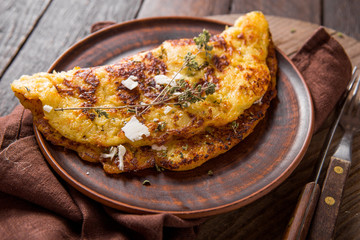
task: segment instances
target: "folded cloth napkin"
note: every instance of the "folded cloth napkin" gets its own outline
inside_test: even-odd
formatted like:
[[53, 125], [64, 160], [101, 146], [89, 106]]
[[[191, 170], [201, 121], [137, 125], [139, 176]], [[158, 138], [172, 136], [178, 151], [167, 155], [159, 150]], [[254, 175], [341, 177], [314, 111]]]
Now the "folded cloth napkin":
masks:
[[[149, 214], [139, 215], [122, 212], [102, 205], [80, 193], [62, 180], [48, 166], [37, 145], [32, 126], [32, 114], [19, 105], [10, 115], [0, 118], [0, 235], [2, 239], [144, 239], [193, 239], [196, 235], [196, 227], [205, 219], [185, 220], [170, 214]], [[351, 64], [341, 45], [328, 34], [324, 29], [320, 28], [305, 44], [292, 60], [303, 75], [311, 92], [315, 108], [315, 129], [318, 129], [334, 107], [341, 94], [344, 90], [351, 75]]]
[[315, 124], [314, 128], [316, 133], [338, 101], [345, 89], [351, 77], [352, 68], [350, 60], [340, 44], [326, 32], [324, 28], [320, 27], [315, 33], [302, 47], [298, 53], [294, 56], [292, 60], [303, 76], [310, 91], [314, 105], [315, 117]]

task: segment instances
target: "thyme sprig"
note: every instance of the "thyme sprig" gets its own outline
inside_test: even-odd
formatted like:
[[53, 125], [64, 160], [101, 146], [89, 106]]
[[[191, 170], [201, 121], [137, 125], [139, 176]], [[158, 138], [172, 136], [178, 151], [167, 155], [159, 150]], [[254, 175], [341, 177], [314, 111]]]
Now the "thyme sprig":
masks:
[[[189, 89], [184, 86], [184, 80], [180, 80], [178, 85], [172, 86], [174, 87], [169, 88], [169, 97], [163, 100], [158, 102], [137, 104], [133, 105], [114, 106], [110, 107], [105, 106], [93, 107], [75, 107], [55, 108], [54, 111], [75, 110], [95, 110], [99, 117], [103, 116], [108, 118], [107, 112], [101, 110], [116, 109], [128, 109], [129, 112], [137, 112], [137, 109], [157, 105], [167, 104], [170, 105], [180, 105], [184, 107], [190, 103], [194, 103], [205, 99], [204, 93], [205, 95], [214, 94], [216, 86], [214, 83], [205, 83]], [[179, 100], [176, 102], [168, 102], [175, 99]], [[181, 90], [182, 92], [177, 91]]]
[[[172, 78], [157, 96], [151, 103], [146, 103], [113, 107], [99, 106], [101, 107], [75, 107], [55, 108], [54, 111], [75, 110], [89, 110], [94, 109], [99, 118], [100, 116], [108, 117], [107, 112], [102, 110], [113, 109], [122, 109], [126, 108], [129, 112], [133, 112], [137, 115], [141, 115], [145, 112], [152, 106], [166, 104], [179, 105], [182, 107], [187, 107], [191, 104], [205, 99], [207, 95], [213, 94], [215, 91], [216, 85], [210, 82], [206, 82], [201, 85], [190, 86], [184, 79], [175, 80], [181, 71], [186, 68], [191, 72], [198, 71], [207, 66], [210, 62], [206, 61], [200, 65], [195, 59], [201, 53], [205, 53], [205, 55], [209, 60], [211, 57], [211, 53], [213, 46], [208, 45], [211, 35], [205, 28], [202, 33], [200, 33], [198, 37], [193, 37], [198, 51], [194, 54], [189, 52], [185, 55], [183, 64], [178, 71], [174, 74]], [[174, 103], [169, 101], [177, 99]], [[139, 114], [138, 109], [143, 109]]]
[[[174, 74], [172, 78], [169, 82], [152, 102], [151, 104], [160, 103], [161, 105], [164, 101], [165, 96], [166, 97], [169, 90], [169, 85], [170, 87], [175, 80], [179, 73], [187, 66], [189, 59], [185, 59], [184, 63], [183, 64], [179, 70]], [[144, 109], [140, 114], [141, 115], [149, 109], [151, 105], [150, 105]], [[199, 51], [195, 56], [199, 54], [201, 52]], [[157, 100], [161, 99], [160, 100], [160, 101]]]
[[[169, 91], [172, 88], [169, 88], [175, 80], [178, 75], [183, 69], [187, 67], [190, 71], [195, 70], [199, 71], [203, 67], [208, 65], [208, 62], [203, 63], [205, 64], [199, 65], [195, 60], [196, 56], [203, 52], [205, 52], [207, 57], [211, 56], [210, 52], [213, 48], [214, 47], [208, 45], [211, 36], [209, 32], [205, 29], [204, 28], [202, 33], [200, 33], [198, 37], [194, 37], [194, 41], [197, 47], [198, 51], [194, 54], [190, 52], [187, 53], [184, 58], [184, 62], [180, 69], [174, 74], [171, 80], [155, 99], [153, 102], [155, 102], [160, 98], [162, 102], [166, 96], [167, 96]], [[140, 115], [144, 112], [148, 110], [149, 107], [140, 113]]]
[[205, 29], [203, 29], [203, 31], [199, 36], [194, 38], [195, 43], [197, 46], [199, 50], [204, 49], [205, 52], [207, 57], [211, 57], [210, 52], [213, 48], [213, 46], [208, 45], [208, 43], [210, 39], [211, 36], [209, 32]]
[[[192, 88], [184, 88], [184, 89], [178, 97], [178, 104], [182, 106], [183, 107], [188, 107], [189, 105], [190, 104], [205, 100], [207, 95], [213, 94], [215, 91], [216, 85], [213, 83], [208, 83], [206, 82], [202, 85], [197, 85]], [[173, 94], [176, 93], [175, 91]], [[170, 92], [171, 94], [171, 89]]]

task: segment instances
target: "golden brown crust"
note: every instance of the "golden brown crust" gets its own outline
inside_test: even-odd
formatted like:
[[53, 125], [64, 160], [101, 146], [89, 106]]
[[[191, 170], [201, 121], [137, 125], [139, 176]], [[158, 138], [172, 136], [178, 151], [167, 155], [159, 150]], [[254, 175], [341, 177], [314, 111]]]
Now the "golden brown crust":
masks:
[[[217, 128], [209, 128], [207, 132], [196, 135], [188, 139], [176, 140], [176, 147], [174, 147], [175, 151], [171, 152], [175, 156], [181, 156], [169, 160], [169, 156], [166, 157], [156, 156], [155, 161], [158, 166], [175, 171], [180, 171], [189, 170], [199, 166], [205, 162], [229, 150], [245, 138], [252, 132], [259, 121], [263, 119], [272, 99], [276, 97], [276, 82], [277, 62], [275, 50], [273, 43], [270, 41], [269, 50], [269, 54], [267, 59], [267, 63], [269, 67], [271, 78], [271, 83], [266, 93], [262, 99], [261, 104], [254, 104], [241, 115], [235, 122], [230, 123], [223, 127]], [[188, 146], [186, 147], [193, 150], [191, 151], [184, 151], [183, 146]], [[202, 150], [206, 144], [206, 151]], [[233, 126], [239, 126], [236, 128]]]
[[[255, 104], [244, 112], [236, 121], [238, 126], [235, 130], [231, 123], [221, 128], [209, 128], [206, 132], [199, 134], [187, 139], [186, 138], [174, 140], [173, 145], [174, 152], [170, 153], [176, 156], [171, 160], [162, 152], [152, 150], [150, 146], [145, 146], [137, 148], [126, 145], [127, 150], [124, 161], [124, 171], [136, 171], [157, 166], [176, 171], [182, 171], [192, 169], [201, 165], [205, 162], [227, 151], [237, 144], [251, 133], [259, 121], [263, 119], [272, 99], [276, 96], [276, 81], [277, 63], [274, 45], [270, 42], [267, 60], [267, 64], [269, 68], [271, 77], [271, 83], [260, 104]], [[31, 100], [27, 99], [22, 95], [15, 93], [25, 107], [31, 109], [34, 117], [34, 123], [47, 140], [57, 145], [76, 151], [82, 159], [91, 162], [102, 162], [105, 173], [113, 174], [121, 172], [115, 163], [116, 158], [111, 160], [102, 158], [101, 154], [108, 151], [107, 148], [88, 145], [83, 144], [72, 141], [62, 136], [54, 129], [50, 126], [44, 116], [40, 100]], [[206, 144], [206, 151], [199, 150]], [[184, 157], [175, 157], [181, 155]]]
[[[164, 41], [160, 46], [149, 51], [142, 52], [122, 60], [116, 64], [82, 69], [76, 67], [72, 70], [52, 73], [38, 73], [31, 76], [23, 76], [19, 79], [14, 81], [11, 86], [14, 91], [22, 94], [29, 99], [40, 99], [43, 105], [59, 110], [71, 107], [79, 108], [88, 107], [86, 109], [67, 111], [46, 111], [44, 114], [50, 125], [65, 137], [79, 143], [108, 147], [126, 144], [134, 146], [147, 146], [155, 144], [160, 145], [178, 138], [188, 138], [205, 131], [206, 127], [221, 127], [235, 120], [256, 101], [264, 95], [268, 87], [270, 80], [269, 70], [266, 64], [269, 40], [268, 25], [263, 14], [254, 11], [239, 19], [234, 26], [226, 29], [220, 34], [213, 36], [209, 44], [213, 46], [210, 54], [200, 51], [193, 40], [185, 39]], [[136, 114], [137, 120], [147, 127], [149, 134], [144, 134], [136, 139], [127, 137], [123, 129], [134, 115], [134, 111], [142, 114]], [[186, 90], [204, 88], [210, 84], [215, 86], [216, 91], [211, 94], [200, 93], [202, 101], [191, 102], [187, 108], [178, 103], [185, 97]], [[167, 82], [176, 76], [172, 83], [177, 84], [177, 97], [172, 94], [164, 94], [158, 101], [167, 103], [153, 106], [148, 108], [142, 106], [152, 104], [156, 97], [160, 95], [166, 87]], [[183, 67], [185, 58], [189, 53], [193, 55], [197, 67]], [[241, 39], [237, 37], [241, 31], [245, 34]], [[89, 107], [96, 107], [105, 109], [89, 109]], [[136, 84], [133, 88], [128, 84]], [[182, 87], [178, 84], [183, 81]]]
[[[164, 105], [153, 107], [156, 113], [146, 112], [147, 120], [143, 115], [139, 116], [140, 121], [145, 122], [151, 134], [140, 145], [127, 141], [121, 143], [126, 148], [123, 171], [118, 168], [119, 157], [110, 158], [102, 156], [110, 151], [110, 146], [116, 146], [120, 143], [105, 144], [108, 135], [100, 136], [104, 132], [109, 133], [102, 128], [102, 132], [97, 132], [101, 128], [96, 125], [96, 130], [91, 133], [92, 141], [88, 141], [86, 132], [78, 133], [76, 130], [82, 125], [82, 121], [87, 121], [90, 125], [96, 122], [115, 120], [116, 124], [106, 126], [109, 132], [123, 123], [122, 116], [129, 117], [133, 115], [125, 109], [113, 109], [106, 111], [110, 118], [104, 116], [102, 120], [91, 110], [82, 110], [68, 118], [75, 126], [76, 140], [70, 137], [75, 132], [61, 132], [68, 125], [44, 112], [43, 108], [44, 102], [35, 94], [26, 87], [14, 87], [15, 94], [23, 105], [32, 111], [34, 118], [34, 123], [47, 140], [54, 144], [76, 151], [83, 160], [102, 163], [105, 172], [109, 174], [141, 170], [155, 166], [176, 171], [182, 171], [192, 169], [201, 165], [205, 162], [229, 150], [252, 132], [259, 121], [263, 119], [272, 99], [276, 96], [276, 80], [277, 64], [275, 48], [270, 35], [263, 29], [258, 33], [251, 32], [254, 26], [250, 24], [248, 34], [238, 33], [236, 28], [232, 28], [232, 36], [227, 35], [226, 31], [222, 34], [213, 36], [209, 42], [215, 47], [212, 53], [211, 64], [196, 73], [196, 84], [213, 83], [222, 91], [219, 99], [219, 91], [207, 97], [205, 101], [191, 105], [187, 111], [173, 106], [172, 114], [166, 114], [162, 117], [174, 126], [165, 130], [158, 130], [158, 123], [153, 121], [163, 109]], [[123, 104], [128, 105], [140, 104], [143, 99], [155, 99], [159, 93], [155, 85], [154, 76], [167, 73], [169, 68], [178, 69], [177, 65], [183, 62], [182, 58], [178, 56], [178, 50], [174, 51], [170, 60], [170, 52], [162, 51], [163, 46], [181, 47], [186, 46], [181, 51], [187, 51], [187, 47], [195, 47], [192, 39], [168, 40], [160, 48], [124, 59], [117, 64], [85, 69], [76, 68], [67, 74], [59, 76], [38, 75], [44, 82], [39, 81], [39, 90], [49, 81], [45, 79], [54, 77], [59, 79], [52, 79], [53, 89], [58, 98], [65, 99], [70, 96], [71, 101], [79, 101], [85, 107], [102, 105], [109, 96], [111, 101], [119, 101]], [[131, 90], [123, 86], [122, 81], [134, 75], [138, 80], [139, 87]], [[264, 44], [259, 47], [251, 47], [257, 38], [262, 38]], [[240, 50], [243, 43], [249, 43], [247, 52], [243, 55]], [[116, 129], [117, 137], [126, 139], [123, 131]], [[51, 121], [55, 120], [61, 126], [61, 130], [55, 128]], [[223, 115], [220, 125], [214, 116]], [[228, 102], [228, 95], [232, 98], [233, 102]], [[186, 120], [179, 121], [180, 116]], [[73, 122], [79, 117], [81, 121]], [[242, 25], [240, 21], [235, 25]], [[46, 92], [47, 96], [52, 93]]]

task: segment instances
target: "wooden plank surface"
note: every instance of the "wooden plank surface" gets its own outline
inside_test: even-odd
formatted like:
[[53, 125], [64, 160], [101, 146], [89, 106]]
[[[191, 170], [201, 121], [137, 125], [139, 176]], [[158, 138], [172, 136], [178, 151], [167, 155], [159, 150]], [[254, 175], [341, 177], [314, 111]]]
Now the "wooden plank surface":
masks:
[[332, 28], [356, 38], [360, 40], [360, 16], [358, 13], [360, 10], [360, 2], [356, 0], [342, 1], [344, 0], [306, 0], [300, 1], [278, 0], [254, 0], [250, 1], [246, 0], [216, 0], [212, 1], [208, 0], [199, 0], [195, 1], [189, 0], [144, 0], [137, 18], [157, 16], [167, 16], [171, 15], [182, 16], [207, 16], [223, 14], [243, 13], [255, 10], [263, 11], [267, 15], [272, 15], [297, 19], [326, 26]]
[[21, 51], [2, 77], [0, 84], [0, 115], [8, 114], [18, 103], [13, 94], [9, 86], [12, 81], [24, 74], [31, 74], [37, 72], [46, 71], [50, 66], [63, 52], [77, 41], [89, 34], [91, 25], [96, 21], [109, 20], [120, 22], [135, 18], [142, 1], [110, 0], [93, 1], [81, 0], [53, 0], [46, 13], [39, 22], [36, 28], [30, 36], [22, 48]]
[[204, 16], [225, 14], [229, 13], [230, 0], [184, 0], [180, 1], [176, 0], [145, 0], [143, 3], [140, 11], [138, 17], [139, 18], [158, 16], [196, 16], [200, 17]]
[[252, 1], [244, 0], [233, 0], [231, 7], [231, 13], [243, 13], [251, 11], [258, 10], [262, 11], [265, 15], [271, 15], [285, 17], [307, 21], [314, 23], [321, 24], [321, 0], [303, 0], [299, 1], [277, 0], [273, 1], [265, 0], [250, 0]]
[[0, 48], [1, 52], [0, 59], [0, 79], [6, 69], [11, 63], [14, 58], [29, 35], [36, 26], [37, 22], [45, 11], [50, 1], [38, 0], [31, 1], [23, 0], [16, 1], [0, 1]]
[[341, 32], [343, 32], [359, 40], [360, 40], [360, 1], [356, 0], [324, 0], [323, 7], [323, 25], [324, 25], [330, 28], [336, 29]]

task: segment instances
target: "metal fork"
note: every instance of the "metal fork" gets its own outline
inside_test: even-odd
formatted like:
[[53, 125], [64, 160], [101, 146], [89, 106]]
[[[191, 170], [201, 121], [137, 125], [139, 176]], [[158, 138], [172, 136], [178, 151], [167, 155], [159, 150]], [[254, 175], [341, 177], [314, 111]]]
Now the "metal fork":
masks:
[[311, 225], [310, 235], [309, 239], [332, 239], [336, 221], [345, 184], [351, 166], [352, 144], [353, 135], [360, 131], [360, 93], [359, 89], [360, 81], [360, 77], [357, 77], [357, 81], [355, 81], [349, 94], [346, 99], [343, 115], [340, 120], [340, 124], [344, 130], [344, 133], [336, 150], [330, 159], [330, 161], [315, 214]]

